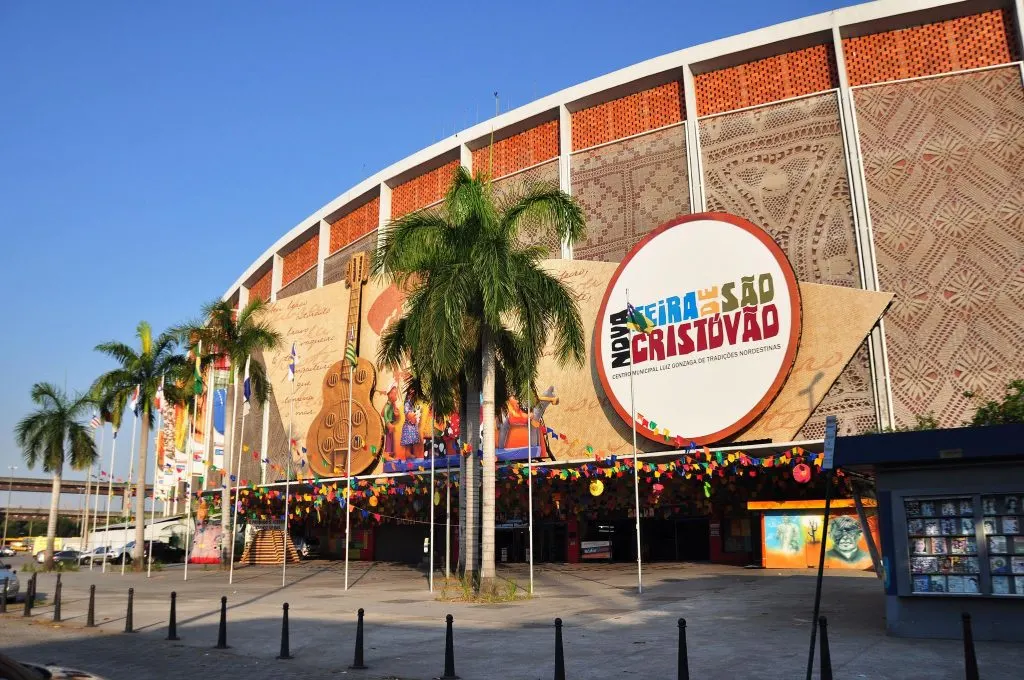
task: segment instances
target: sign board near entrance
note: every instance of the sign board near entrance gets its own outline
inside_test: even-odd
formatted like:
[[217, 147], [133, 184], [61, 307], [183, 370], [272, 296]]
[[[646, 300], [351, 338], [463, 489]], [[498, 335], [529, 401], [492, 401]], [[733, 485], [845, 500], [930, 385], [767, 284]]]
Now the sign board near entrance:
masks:
[[595, 357], [600, 381], [613, 407], [628, 424], [636, 412], [637, 431], [653, 441], [704, 444], [723, 440], [747, 427], [775, 399], [792, 367], [801, 333], [801, 303], [796, 277], [783, 251], [766, 232], [744, 219], [721, 213], [703, 213], [680, 218], [653, 231], [632, 249], [619, 266], [606, 289], [595, 331]]

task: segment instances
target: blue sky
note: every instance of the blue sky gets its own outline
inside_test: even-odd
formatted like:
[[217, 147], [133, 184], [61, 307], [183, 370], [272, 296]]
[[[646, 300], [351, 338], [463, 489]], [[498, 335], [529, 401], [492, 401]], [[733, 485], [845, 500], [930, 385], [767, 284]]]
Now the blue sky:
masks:
[[[0, 0], [0, 228], [7, 253], [0, 271], [5, 329], [0, 339], [4, 381], [0, 382], [0, 475], [12, 464], [26, 470], [13, 438], [14, 423], [30, 409], [30, 385], [44, 379], [80, 391], [111, 365], [91, 349], [100, 341], [132, 338], [137, 321], [147, 319], [157, 330], [195, 316], [201, 304], [222, 294], [248, 265], [287, 229], [366, 176], [492, 113], [494, 89], [500, 91], [503, 110], [603, 74], [673, 50], [842, 6], [840, 0], [736, 0], [714, 3], [623, 1], [480, 3], [241, 2], [20, 2]], [[115, 473], [125, 477], [128, 461], [123, 449]]]

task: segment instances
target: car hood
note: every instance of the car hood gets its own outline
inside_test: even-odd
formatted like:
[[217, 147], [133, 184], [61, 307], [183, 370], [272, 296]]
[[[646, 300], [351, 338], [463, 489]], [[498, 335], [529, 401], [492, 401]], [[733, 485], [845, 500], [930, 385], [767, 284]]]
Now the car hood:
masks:
[[22, 665], [27, 667], [39, 673], [43, 678], [47, 678], [53, 680], [105, 680], [102, 677], [88, 672], [59, 666], [22, 662]]

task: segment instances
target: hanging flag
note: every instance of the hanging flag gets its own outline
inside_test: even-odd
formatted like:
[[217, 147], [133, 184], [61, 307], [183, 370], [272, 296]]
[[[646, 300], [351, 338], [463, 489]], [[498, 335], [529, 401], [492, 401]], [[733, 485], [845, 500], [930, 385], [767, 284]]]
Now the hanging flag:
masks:
[[97, 429], [101, 426], [101, 422], [98, 416], [93, 416], [90, 422], [90, 425], [93, 430]]
[[154, 406], [155, 410], [160, 411], [163, 405], [164, 391], [164, 379], [165, 378], [161, 377], [161, 381], [158, 387], [156, 394], [154, 398]]
[[129, 402], [129, 408], [137, 418], [140, 413], [140, 385], [137, 385], [131, 395]]
[[655, 327], [654, 322], [649, 319], [640, 311], [635, 308], [632, 304], [627, 303], [627, 321], [626, 326], [639, 333], [650, 333]]
[[291, 349], [291, 351], [288, 372], [288, 380], [292, 383], [295, 379], [295, 374], [297, 362], [297, 356], [295, 344], [294, 342]]
[[197, 395], [201, 394], [203, 390], [203, 386], [200, 363], [201, 353], [201, 340], [195, 354], [195, 364], [193, 380], [193, 393]]
[[243, 396], [244, 400], [243, 407], [243, 415], [248, 415], [250, 411], [251, 385], [250, 376], [250, 364], [251, 356], [247, 356], [244, 372], [243, 387]]
[[345, 352], [345, 357], [353, 369], [356, 367], [358, 362], [356, 345], [355, 340], [355, 331], [350, 329], [348, 343]]

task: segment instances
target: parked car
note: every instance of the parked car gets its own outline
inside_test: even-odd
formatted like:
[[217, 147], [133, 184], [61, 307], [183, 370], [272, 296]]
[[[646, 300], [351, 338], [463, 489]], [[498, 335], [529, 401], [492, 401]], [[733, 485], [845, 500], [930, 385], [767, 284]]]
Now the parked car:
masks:
[[76, 550], [62, 550], [54, 553], [54, 564], [79, 564], [81, 552]]
[[6, 591], [8, 600], [15, 600], [20, 590], [20, 584], [17, 575], [17, 571], [8, 564], [4, 564], [0, 563], [0, 588], [2, 588], [3, 580], [7, 579]]
[[[163, 542], [155, 541], [152, 544], [152, 559], [165, 564], [170, 564], [183, 562], [185, 553], [184, 549], [175, 547]], [[150, 553], [150, 546], [147, 542], [146, 549], [147, 557]]]
[[102, 546], [92, 550], [92, 551], [81, 553], [79, 559], [79, 565], [87, 565], [89, 562], [102, 564], [105, 558], [108, 559], [112, 551], [111, 547]]
[[48, 664], [42, 665], [31, 663], [19, 662], [3, 654], [0, 654], [0, 679], [7, 680], [103, 680], [101, 677], [84, 671], [60, 667]]
[[135, 545], [135, 541], [132, 541], [123, 546], [119, 546], [115, 548], [111, 548], [108, 557], [109, 561], [116, 563], [120, 563], [122, 559], [128, 564], [132, 563], [132, 555]]
[[0, 548], [0, 557], [8, 557], [15, 556], [16, 552], [13, 547], [9, 545], [5, 545]]

